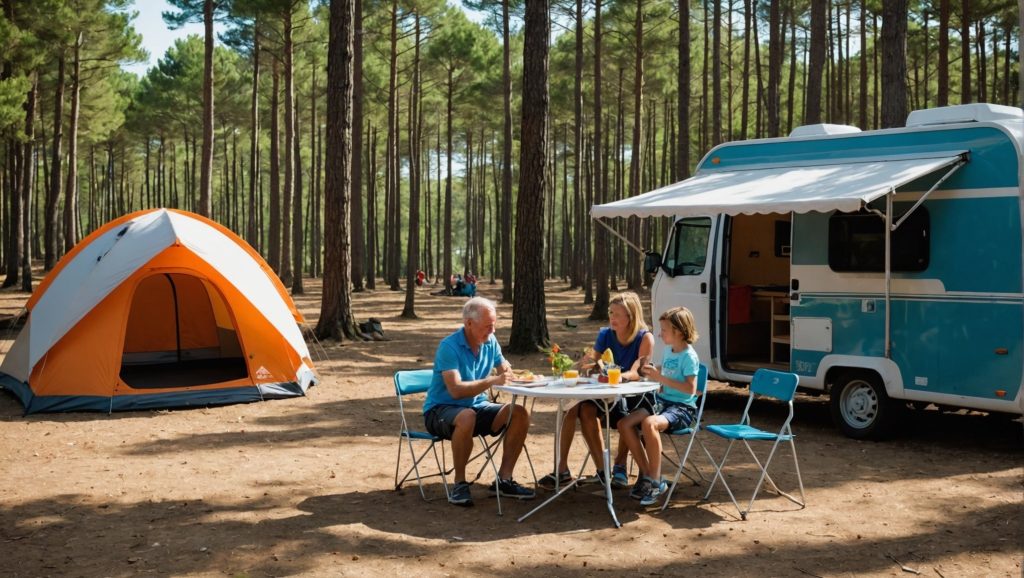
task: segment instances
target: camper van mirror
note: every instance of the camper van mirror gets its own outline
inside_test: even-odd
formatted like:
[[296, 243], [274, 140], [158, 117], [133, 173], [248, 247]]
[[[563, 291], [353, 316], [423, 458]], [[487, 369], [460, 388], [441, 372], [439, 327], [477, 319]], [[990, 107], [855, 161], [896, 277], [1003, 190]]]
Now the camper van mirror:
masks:
[[644, 270], [649, 274], [656, 274], [662, 263], [662, 257], [660, 253], [650, 251], [645, 253]]

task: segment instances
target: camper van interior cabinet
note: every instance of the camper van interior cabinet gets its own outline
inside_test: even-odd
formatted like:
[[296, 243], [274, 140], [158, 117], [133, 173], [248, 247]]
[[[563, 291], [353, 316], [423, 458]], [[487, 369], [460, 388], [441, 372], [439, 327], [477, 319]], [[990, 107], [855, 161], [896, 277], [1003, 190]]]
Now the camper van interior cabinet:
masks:
[[1021, 415], [1024, 411], [1024, 255], [1021, 229], [1024, 132], [1024, 111], [1014, 107], [974, 104], [912, 112], [906, 127], [865, 132], [852, 127], [821, 125], [797, 128], [789, 137], [725, 143], [708, 152], [691, 178], [639, 196], [593, 207], [593, 218], [669, 216], [676, 217], [652, 291], [652, 317], [680, 304], [693, 310], [703, 337], [696, 345], [714, 380], [747, 383], [755, 370], [764, 366], [798, 373], [801, 387], [829, 394], [835, 423], [844, 434], [857, 438], [881, 438], [891, 433], [908, 405], [964, 408]]

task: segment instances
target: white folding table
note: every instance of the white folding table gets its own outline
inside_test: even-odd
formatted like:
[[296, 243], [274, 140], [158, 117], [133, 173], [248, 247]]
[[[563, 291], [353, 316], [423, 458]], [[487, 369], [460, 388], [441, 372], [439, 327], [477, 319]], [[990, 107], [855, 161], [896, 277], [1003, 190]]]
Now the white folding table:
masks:
[[581, 383], [571, 386], [567, 385], [561, 380], [555, 380], [542, 384], [494, 386], [494, 390], [514, 395], [513, 404], [517, 396], [537, 398], [557, 399], [558, 403], [555, 428], [554, 451], [554, 470], [556, 474], [556, 493], [539, 505], [519, 518], [520, 522], [539, 510], [579, 483], [579, 479], [575, 479], [561, 488], [558, 480], [560, 439], [566, 401], [594, 400], [603, 410], [605, 419], [604, 436], [605, 445], [604, 456], [604, 486], [608, 510], [616, 527], [621, 526], [614, 509], [611, 487], [611, 466], [609, 413], [615, 403], [622, 397], [646, 394], [657, 390], [661, 386], [656, 382], [642, 381], [611, 385], [603, 383]]

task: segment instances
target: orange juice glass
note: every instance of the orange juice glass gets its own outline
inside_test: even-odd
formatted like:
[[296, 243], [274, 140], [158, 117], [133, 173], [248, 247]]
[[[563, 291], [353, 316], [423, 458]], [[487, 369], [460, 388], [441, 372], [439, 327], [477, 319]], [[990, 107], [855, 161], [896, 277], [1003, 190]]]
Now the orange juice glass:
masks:
[[607, 369], [608, 381], [609, 385], [618, 385], [621, 381], [621, 368], [615, 367]]

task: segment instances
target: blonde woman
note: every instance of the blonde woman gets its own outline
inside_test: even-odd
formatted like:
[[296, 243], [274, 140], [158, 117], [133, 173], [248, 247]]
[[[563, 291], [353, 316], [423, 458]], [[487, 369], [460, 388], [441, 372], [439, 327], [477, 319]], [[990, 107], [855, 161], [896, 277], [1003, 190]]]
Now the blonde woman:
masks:
[[[624, 292], [613, 297], [609, 304], [609, 325], [600, 330], [592, 350], [580, 363], [583, 368], [594, 367], [605, 350], [611, 349], [615, 364], [622, 368], [622, 381], [642, 379], [639, 372], [642, 363], [651, 357], [655, 340], [644, 321], [643, 309], [639, 296], [632, 292]], [[586, 401], [574, 406], [566, 412], [561, 435], [559, 471], [549, 474], [540, 480], [538, 484], [548, 488], [554, 487], [557, 478], [559, 485], [572, 481], [567, 461], [575, 431], [575, 423], [579, 420], [582, 433], [598, 471], [595, 481], [603, 481], [604, 463], [604, 445], [601, 427], [603, 417], [596, 402]], [[609, 415], [609, 426], [615, 428], [619, 420], [634, 411], [642, 408], [653, 414], [653, 405], [649, 395], [626, 398], [626, 407], [616, 403]], [[612, 474], [612, 486], [620, 488], [628, 487], [629, 481], [625, 465], [628, 454], [628, 447], [619, 441]]]

